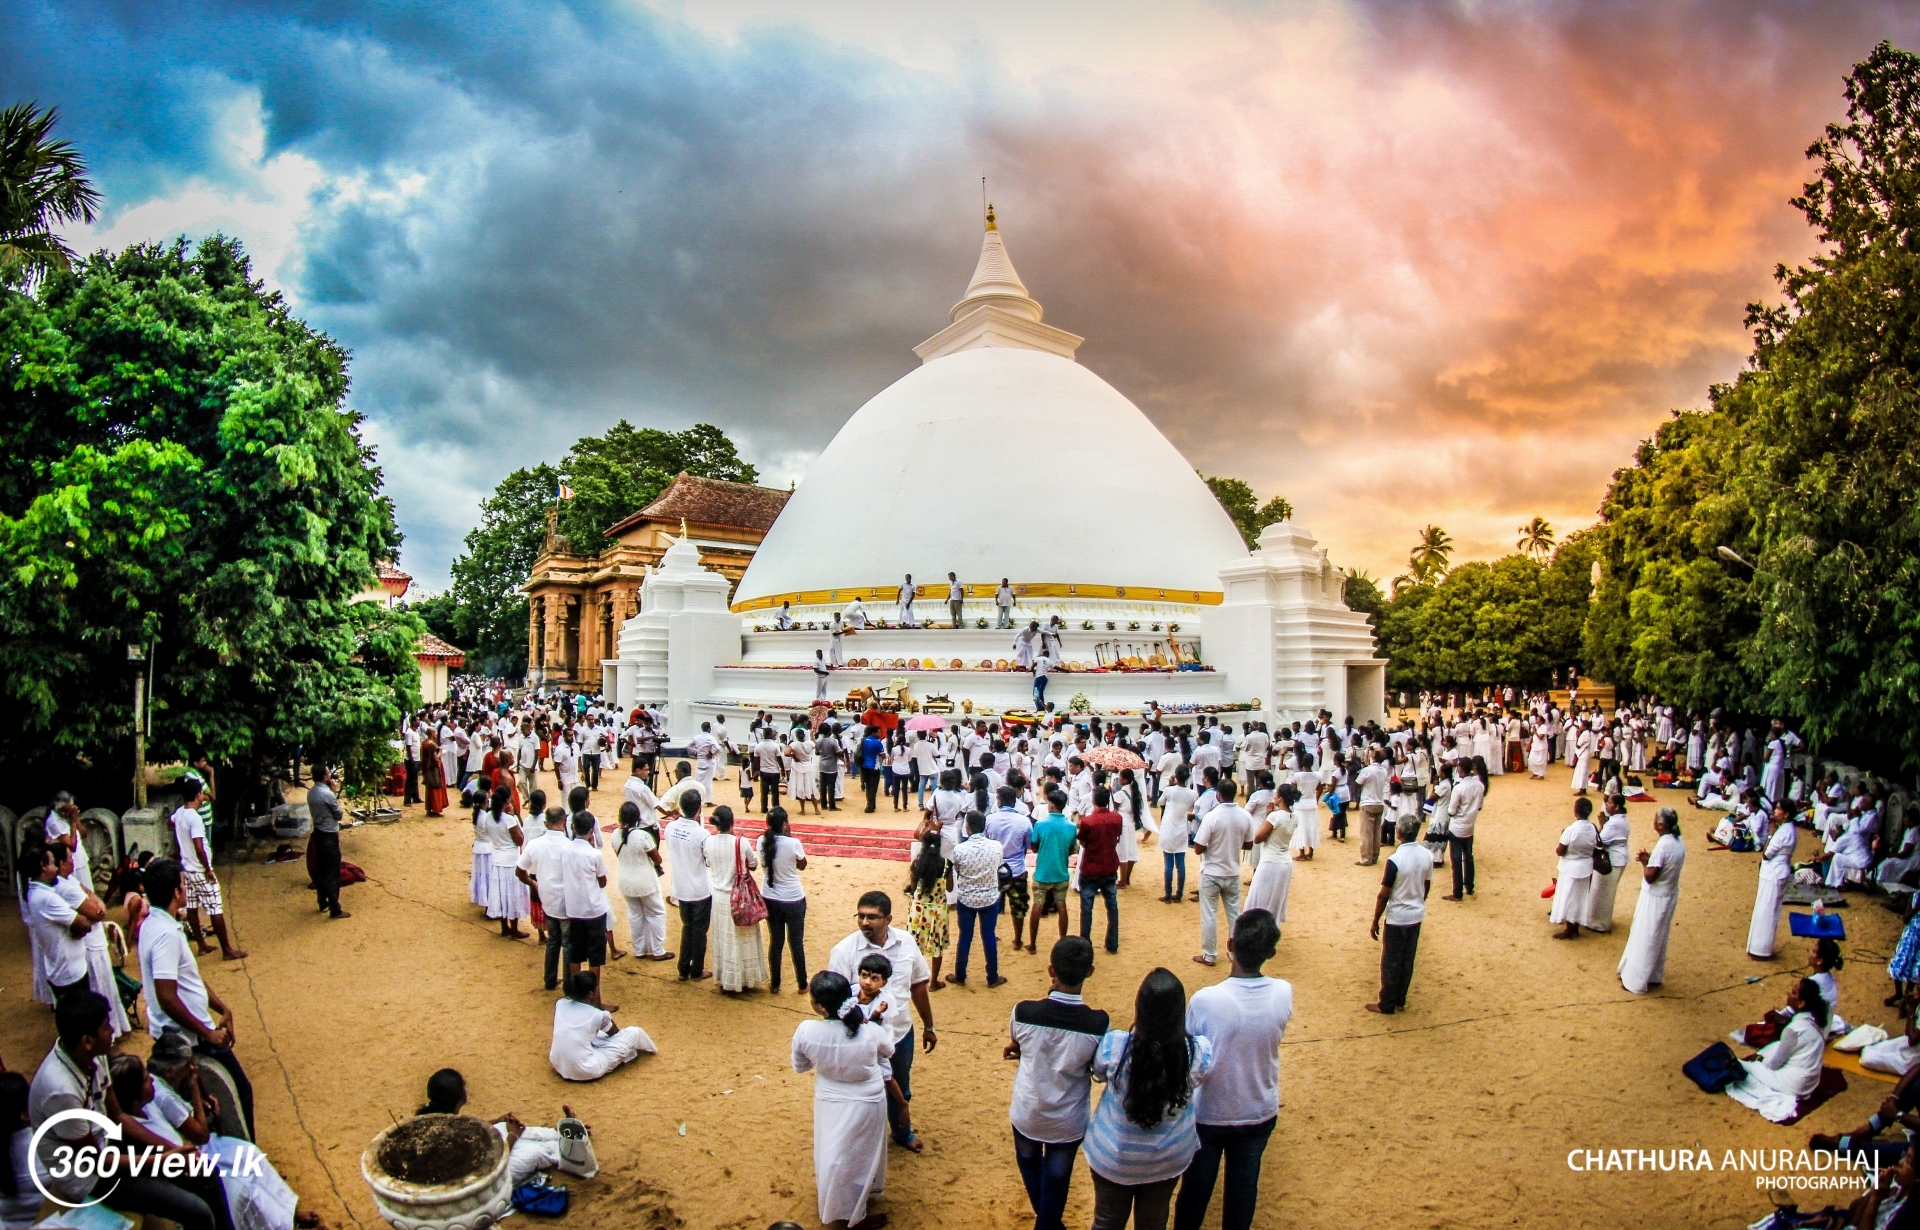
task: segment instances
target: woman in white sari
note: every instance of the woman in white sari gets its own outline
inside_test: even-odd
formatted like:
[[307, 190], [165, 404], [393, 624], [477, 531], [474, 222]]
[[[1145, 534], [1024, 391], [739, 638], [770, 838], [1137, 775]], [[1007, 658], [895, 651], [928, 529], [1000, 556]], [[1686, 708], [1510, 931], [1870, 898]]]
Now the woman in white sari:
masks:
[[1754, 1059], [1741, 1062], [1747, 1076], [1725, 1089], [1730, 1097], [1776, 1123], [1792, 1118], [1798, 1111], [1798, 1103], [1818, 1089], [1826, 1041], [1826, 1027], [1830, 1012], [1817, 984], [1811, 979], [1801, 979], [1788, 990], [1788, 1007], [1793, 1013], [1778, 1040], [1762, 1048]]
[[[815, 974], [809, 986], [813, 1006], [823, 1019], [806, 1021], [797, 1027], [792, 1043], [792, 1066], [797, 1073], [814, 1072], [814, 1154], [819, 1218], [826, 1226], [856, 1230], [885, 1220], [868, 1214], [869, 1201], [884, 1190], [888, 1144], [886, 1093], [883, 1074], [894, 1049], [890, 1029], [865, 1018], [844, 977], [829, 970]], [[911, 1012], [910, 1005], [888, 1005], [888, 1011]]]
[[1276, 802], [1256, 826], [1253, 840], [1260, 857], [1246, 901], [1245, 909], [1264, 909], [1271, 913], [1277, 923], [1285, 923], [1293, 865], [1290, 847], [1297, 823], [1294, 807], [1298, 800], [1298, 791], [1290, 782], [1280, 786], [1275, 793]]
[[[1292, 847], [1299, 849], [1303, 860], [1310, 861], [1320, 842], [1319, 809], [1319, 796], [1323, 778], [1310, 767], [1310, 758], [1302, 749], [1295, 752], [1295, 771], [1290, 780], [1299, 797], [1294, 806], [1295, 830], [1291, 842]], [[1332, 785], [1330, 776], [1326, 784]]]
[[1747, 953], [1754, 960], [1768, 960], [1774, 956], [1778, 917], [1792, 874], [1792, 858], [1797, 843], [1798, 828], [1786, 819], [1786, 811], [1783, 805], [1775, 809], [1776, 826], [1765, 848], [1758, 874], [1758, 888], [1747, 941]]
[[1618, 888], [1630, 862], [1631, 831], [1629, 817], [1622, 803], [1619, 810], [1607, 816], [1600, 830], [1600, 844], [1607, 852], [1611, 868], [1608, 874], [1593, 876], [1586, 916], [1581, 923], [1591, 931], [1607, 933], [1613, 929], [1613, 916]]
[[1574, 731], [1570, 745], [1573, 753], [1573, 767], [1572, 790], [1577, 794], [1584, 795], [1589, 787], [1592, 769], [1596, 737], [1592, 729], [1583, 723]]
[[1530, 777], [1544, 781], [1551, 758], [1551, 739], [1549, 723], [1543, 720], [1536, 719], [1527, 752], [1527, 764]]
[[1552, 936], [1557, 939], [1578, 939], [1580, 923], [1588, 917], [1588, 904], [1594, 877], [1594, 852], [1600, 841], [1599, 828], [1591, 822], [1592, 800], [1582, 797], [1574, 800], [1574, 819], [1561, 833], [1556, 849], [1559, 860], [1549, 922], [1563, 925], [1563, 929]]
[[808, 738], [804, 726], [795, 729], [791, 742], [783, 749], [789, 766], [788, 772], [790, 797], [797, 805], [797, 813], [804, 816], [806, 804], [810, 802], [814, 805], [815, 814], [819, 814], [818, 766], [813, 744]]
[[1636, 856], [1643, 869], [1642, 882], [1629, 938], [1616, 969], [1624, 988], [1633, 994], [1644, 994], [1649, 987], [1662, 985], [1670, 930], [1677, 902], [1679, 884], [1686, 854], [1676, 810], [1662, 807], [1654, 820], [1659, 839], [1651, 851], [1643, 850]]
[[729, 908], [738, 870], [743, 865], [749, 873], [760, 866], [753, 842], [733, 835], [734, 816], [730, 807], [724, 805], [714, 808], [708, 819], [717, 832], [707, 838], [704, 849], [713, 901], [713, 912], [710, 929], [714, 983], [724, 992], [738, 992], [767, 983], [770, 976], [764, 948], [764, 937], [759, 925], [736, 926]]

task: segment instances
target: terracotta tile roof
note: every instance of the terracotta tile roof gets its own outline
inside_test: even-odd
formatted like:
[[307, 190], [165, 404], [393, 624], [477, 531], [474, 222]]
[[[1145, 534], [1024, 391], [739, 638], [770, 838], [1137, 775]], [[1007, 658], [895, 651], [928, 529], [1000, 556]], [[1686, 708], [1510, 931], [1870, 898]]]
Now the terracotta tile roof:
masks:
[[732, 527], [757, 530], [764, 534], [772, 526], [792, 492], [785, 490], [705, 478], [681, 472], [653, 502], [606, 530], [606, 536], [613, 537], [645, 519], [677, 521], [683, 518], [690, 524]]
[[430, 659], [443, 660], [455, 666], [464, 664], [464, 652], [431, 632], [423, 632], [420, 636], [413, 655], [418, 659]]
[[377, 566], [377, 574], [382, 581], [391, 580], [405, 580], [410, 582], [412, 577], [389, 561], [381, 561]]

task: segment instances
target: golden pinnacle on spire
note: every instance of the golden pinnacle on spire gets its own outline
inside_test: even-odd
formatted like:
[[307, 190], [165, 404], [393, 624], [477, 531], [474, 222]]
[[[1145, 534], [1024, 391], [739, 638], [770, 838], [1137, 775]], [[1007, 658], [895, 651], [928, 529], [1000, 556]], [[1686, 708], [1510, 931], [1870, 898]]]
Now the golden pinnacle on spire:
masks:
[[994, 207], [989, 203], [986, 214], [986, 231], [994, 231], [997, 229]]
[[681, 537], [684, 541], [689, 535], [686, 522], [684, 516], [680, 518], [681, 528]]

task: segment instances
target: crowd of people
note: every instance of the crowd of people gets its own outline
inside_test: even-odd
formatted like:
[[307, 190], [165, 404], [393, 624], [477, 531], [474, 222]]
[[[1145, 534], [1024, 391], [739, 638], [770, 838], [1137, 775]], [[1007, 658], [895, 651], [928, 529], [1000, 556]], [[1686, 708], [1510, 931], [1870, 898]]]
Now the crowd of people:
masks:
[[[1497, 777], [1568, 764], [1572, 793], [1547, 911], [1554, 939], [1612, 930], [1620, 883], [1632, 867], [1640, 886], [1617, 976], [1628, 992], [1659, 987], [1686, 854], [1678, 809], [1661, 808], [1637, 853], [1626, 802], [1661, 784], [1719, 820], [1707, 839], [1761, 856], [1749, 955], [1769, 960], [1788, 885], [1835, 891], [1864, 885], [1914, 897], [1920, 853], [1884, 782], [1797, 774], [1799, 739], [1777, 722], [1765, 732], [1647, 702], [1614, 708], [1510, 690], [1419, 698], [1387, 722], [1335, 722], [1330, 713], [1287, 724], [1160, 712], [1129, 721], [1045, 710], [1035, 723], [955, 719], [910, 730], [889, 713], [758, 713], [735, 733], [717, 713], [669, 756], [663, 719], [646, 708], [462, 682], [451, 700], [409, 718], [401, 732], [409, 797], [437, 816], [459, 805], [473, 825], [469, 901], [511, 939], [535, 939], [556, 1002], [549, 1062], [565, 1080], [599, 1080], [656, 1048], [601, 992], [609, 960], [675, 961], [678, 977], [736, 996], [791, 987], [815, 1012], [793, 1035], [793, 1068], [814, 1074], [816, 1180], [821, 1220], [831, 1226], [878, 1227], [889, 1148], [921, 1149], [912, 1114], [914, 1057], [937, 1047], [933, 992], [972, 982], [976, 944], [984, 989], [1002, 987], [1001, 943], [1034, 953], [1049, 914], [1048, 998], [1009, 1004], [1012, 1146], [1039, 1227], [1060, 1227], [1076, 1156], [1092, 1173], [1095, 1227], [1199, 1227], [1225, 1167], [1222, 1226], [1251, 1226], [1263, 1151], [1278, 1116], [1279, 1044], [1293, 1012], [1291, 986], [1261, 973], [1285, 932], [1293, 876], [1335, 842], [1379, 873], [1370, 929], [1380, 951], [1380, 985], [1369, 1012], [1406, 1010], [1433, 884], [1452, 872], [1441, 900], [1461, 904], [1476, 896], [1475, 824]], [[174, 1113], [151, 1079], [99, 1063], [129, 1024], [104, 951], [105, 904], [93, 892], [72, 800], [60, 798], [19, 862], [39, 998], [57, 1005], [62, 1038], [41, 1068], [48, 1089], [129, 1121]], [[197, 955], [234, 949], [208, 847], [206, 791], [193, 780], [171, 822], [181, 857], [152, 860], [128, 906], [153, 1035], [228, 1066], [252, 1108], [227, 1009], [197, 977]], [[855, 928], [810, 967], [806, 947], [806, 846], [789, 813], [836, 811], [850, 795], [915, 820], [905, 882], [861, 895]], [[1084, 998], [1098, 952], [1118, 953], [1135, 870], [1150, 846], [1161, 854], [1160, 905], [1197, 904], [1194, 964], [1228, 974], [1192, 992], [1171, 970], [1153, 969], [1137, 988], [1133, 1029], [1118, 1031]], [[1795, 1100], [1839, 1019], [1838, 948], [1820, 948], [1734, 1096], [1767, 1114]], [[1906, 1032], [1869, 1047], [1862, 1060], [1912, 1078], [1920, 1052], [1920, 915], [1891, 963]], [[120, 1194], [184, 1225], [223, 1225], [222, 1193], [191, 1186]], [[338, 801], [322, 768], [309, 795], [317, 842], [328, 811], [333, 873], [315, 871], [319, 908], [339, 918]], [[589, 806], [604, 774], [621, 775], [617, 823], [604, 827]], [[239, 1197], [294, 1219], [292, 1194], [267, 1184]], [[742, 810], [718, 801], [716, 782], [736, 771]], [[1803, 827], [1822, 847], [1815, 861], [1793, 863]], [[31, 1122], [57, 1104], [35, 1093]]]

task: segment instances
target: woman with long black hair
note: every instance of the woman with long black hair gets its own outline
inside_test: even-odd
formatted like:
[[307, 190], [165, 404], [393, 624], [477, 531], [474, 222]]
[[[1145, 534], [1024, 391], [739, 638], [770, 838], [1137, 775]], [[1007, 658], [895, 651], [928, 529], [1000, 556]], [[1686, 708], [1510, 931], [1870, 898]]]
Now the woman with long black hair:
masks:
[[942, 840], [938, 829], [922, 833], [920, 848], [911, 865], [911, 878], [907, 887], [909, 931], [932, 969], [928, 991], [936, 991], [946, 986], [939, 973], [951, 935], [947, 897], [947, 861], [941, 853]]
[[1175, 1186], [1199, 1148], [1192, 1094], [1212, 1072], [1215, 1057], [1206, 1038], [1188, 1034], [1185, 1027], [1186, 997], [1183, 984], [1171, 971], [1157, 967], [1144, 978], [1137, 995], [1133, 1030], [1107, 1032], [1095, 1054], [1091, 1074], [1109, 1087], [1095, 1110], [1083, 1147], [1095, 1188], [1093, 1230], [1123, 1230], [1131, 1216], [1135, 1230], [1165, 1230]]
[[808, 866], [804, 845], [790, 834], [789, 816], [783, 807], [775, 806], [769, 811], [760, 843], [760, 862], [766, 873], [761, 895], [767, 910], [771, 991], [780, 992], [783, 948], [790, 948], [796, 986], [802, 994], [808, 990], [804, 938], [807, 902], [798, 872]]
[[815, 974], [807, 988], [818, 1019], [801, 1022], [792, 1040], [792, 1066], [797, 1073], [814, 1072], [814, 1155], [819, 1218], [828, 1227], [875, 1227], [886, 1224], [885, 1215], [868, 1215], [869, 1201], [884, 1189], [888, 1146], [885, 1075], [894, 1048], [889, 1029], [865, 1019], [845, 977], [830, 970]]

